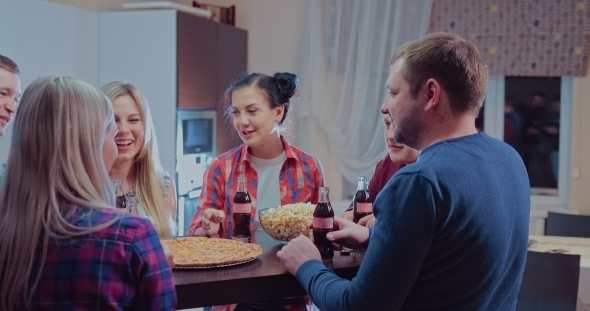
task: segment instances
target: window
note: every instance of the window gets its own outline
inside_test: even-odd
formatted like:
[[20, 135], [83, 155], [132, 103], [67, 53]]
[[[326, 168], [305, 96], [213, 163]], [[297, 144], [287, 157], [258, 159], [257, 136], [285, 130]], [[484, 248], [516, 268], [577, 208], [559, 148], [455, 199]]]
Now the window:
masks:
[[571, 127], [572, 87], [572, 77], [520, 77], [490, 76], [486, 97], [483, 108], [476, 122], [477, 129], [482, 129], [491, 136], [503, 140], [514, 147], [522, 157], [528, 172], [531, 185], [531, 198], [533, 206], [566, 207], [568, 202], [569, 176], [569, 163]]

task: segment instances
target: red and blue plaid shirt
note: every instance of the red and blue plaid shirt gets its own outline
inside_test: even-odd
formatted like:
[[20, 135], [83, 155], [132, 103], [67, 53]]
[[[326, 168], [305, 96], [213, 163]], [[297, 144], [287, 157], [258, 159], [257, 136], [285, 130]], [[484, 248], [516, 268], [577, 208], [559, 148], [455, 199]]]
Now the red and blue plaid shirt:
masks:
[[[250, 158], [247, 145], [242, 145], [215, 158], [204, 174], [203, 187], [201, 194], [197, 213], [193, 217], [188, 234], [193, 235], [202, 225], [201, 217], [204, 210], [208, 208], [213, 208], [224, 211], [226, 215], [222, 224], [221, 231], [232, 228], [232, 217], [226, 216], [231, 214], [233, 198], [237, 191], [238, 177], [246, 177], [248, 190], [252, 201], [251, 230], [254, 230], [254, 221], [256, 213], [256, 203], [258, 179], [257, 173], [250, 163]], [[310, 202], [316, 204], [319, 198], [319, 187], [324, 187], [324, 179], [323, 172], [320, 162], [312, 156], [293, 146], [289, 145], [285, 138], [281, 136], [286, 155], [286, 159], [280, 171], [279, 180], [280, 197], [282, 205], [302, 202]], [[282, 306], [290, 311], [303, 310], [311, 310], [311, 301], [308, 296], [283, 299]], [[236, 308], [236, 304], [217, 306], [212, 307], [212, 311], [231, 311]]]
[[[251, 230], [254, 230], [254, 222], [256, 214], [256, 203], [258, 179], [257, 173], [250, 163], [250, 157], [245, 144], [215, 158], [204, 174], [202, 190], [199, 200], [198, 210], [191, 222], [188, 234], [193, 236], [197, 229], [203, 225], [201, 219], [204, 209], [213, 208], [224, 211], [226, 216], [219, 231], [224, 232], [228, 228], [232, 228], [232, 213], [232, 203], [238, 187], [238, 177], [246, 177], [248, 191], [252, 201], [251, 224]], [[280, 171], [279, 178], [281, 205], [304, 202], [310, 202], [316, 204], [319, 197], [319, 187], [324, 187], [324, 177], [320, 162], [312, 156], [293, 146], [289, 145], [285, 138], [281, 136], [286, 155], [286, 159]]]
[[[33, 295], [32, 306], [33, 310], [174, 310], [176, 305], [176, 295], [173, 275], [165, 256], [157, 233], [148, 219], [119, 212], [114, 209], [92, 209], [79, 207], [72, 222], [79, 227], [93, 227], [119, 217], [115, 224], [91, 234], [58, 241], [54, 240], [50, 243], [42, 270], [42, 275]], [[32, 277], [36, 276], [40, 268], [38, 262], [34, 265]]]

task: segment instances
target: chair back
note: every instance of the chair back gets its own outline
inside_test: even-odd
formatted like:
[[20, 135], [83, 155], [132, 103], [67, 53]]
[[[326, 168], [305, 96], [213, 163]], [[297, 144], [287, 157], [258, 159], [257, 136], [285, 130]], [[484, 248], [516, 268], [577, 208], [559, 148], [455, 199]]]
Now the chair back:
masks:
[[545, 228], [545, 235], [554, 236], [560, 236], [577, 237], [590, 238], [590, 216], [582, 215], [564, 214], [562, 213], [548, 212]]
[[562, 310], [575, 311], [576, 307], [578, 292], [580, 268], [580, 255], [574, 255], [529, 251], [528, 250], [526, 263], [521, 286], [517, 299], [516, 311], [557, 311]]

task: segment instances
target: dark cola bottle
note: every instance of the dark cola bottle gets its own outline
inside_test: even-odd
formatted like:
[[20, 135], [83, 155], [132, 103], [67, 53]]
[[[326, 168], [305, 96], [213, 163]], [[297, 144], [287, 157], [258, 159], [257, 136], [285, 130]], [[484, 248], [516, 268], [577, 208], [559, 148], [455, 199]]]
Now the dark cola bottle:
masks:
[[326, 234], [333, 231], [334, 219], [334, 212], [329, 199], [329, 187], [319, 187], [319, 199], [313, 214], [313, 233], [314, 243], [320, 252], [323, 261], [332, 259], [334, 255], [333, 243], [326, 239]]
[[114, 183], [116, 198], [116, 207], [118, 210], [126, 212], [127, 210], [127, 201], [126, 197], [123, 193], [123, 184], [121, 180], [117, 179], [112, 183]]
[[233, 228], [232, 237], [235, 239], [241, 240], [245, 242], [249, 242], [251, 236], [250, 227], [251, 209], [252, 211], [251, 199], [247, 190], [245, 177], [238, 177], [238, 188], [233, 200], [232, 212], [233, 224]]
[[358, 184], [356, 193], [353, 200], [353, 204], [354, 222], [357, 223], [360, 219], [364, 217], [372, 214], [372, 210], [373, 200], [370, 195], [368, 188], [367, 177], [361, 176], [358, 179]]

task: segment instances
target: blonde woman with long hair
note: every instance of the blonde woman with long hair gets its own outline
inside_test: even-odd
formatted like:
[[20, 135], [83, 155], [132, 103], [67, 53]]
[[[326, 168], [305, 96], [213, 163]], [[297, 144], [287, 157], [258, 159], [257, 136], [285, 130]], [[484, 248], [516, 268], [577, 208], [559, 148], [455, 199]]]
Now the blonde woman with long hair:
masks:
[[112, 82], [100, 88], [112, 101], [118, 133], [115, 139], [118, 150], [118, 155], [113, 167], [109, 172], [111, 179], [123, 181], [123, 191], [128, 198], [132, 198], [128, 204], [136, 204], [129, 210], [136, 210], [139, 215], [146, 217], [153, 221], [160, 237], [170, 237], [175, 235], [176, 195], [174, 184], [168, 173], [161, 166], [158, 151], [157, 141], [149, 107], [147, 101], [141, 92], [133, 84], [118, 82]]
[[122, 213], [113, 208], [114, 194], [108, 172], [115, 160], [117, 151], [114, 139], [116, 132], [112, 108], [108, 98], [97, 89], [79, 79], [56, 76], [37, 79], [24, 91], [15, 123], [0, 211], [0, 311], [23, 310], [101, 309], [118, 310], [170, 310], [175, 307], [176, 299], [172, 274], [153, 225], [144, 218]]

